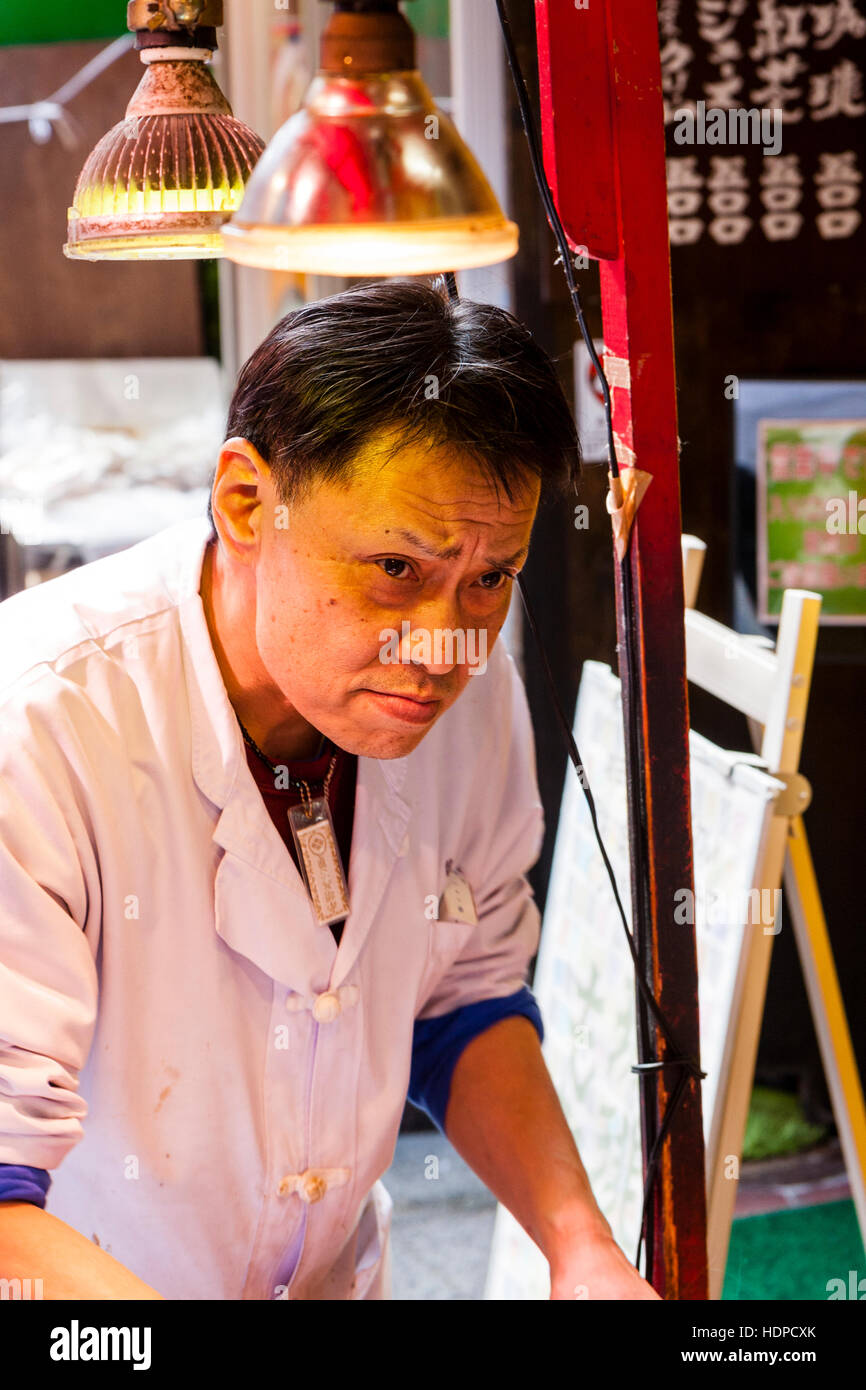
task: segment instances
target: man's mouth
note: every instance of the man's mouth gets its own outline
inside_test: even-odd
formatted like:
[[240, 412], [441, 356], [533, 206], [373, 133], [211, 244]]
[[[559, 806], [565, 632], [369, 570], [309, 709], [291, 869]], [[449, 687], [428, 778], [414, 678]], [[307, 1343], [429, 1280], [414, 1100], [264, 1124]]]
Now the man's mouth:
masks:
[[375, 690], [371, 689], [371, 693], [381, 694], [397, 698], [408, 699], [421, 704], [434, 703], [438, 703], [442, 697], [431, 693], [425, 694], [414, 692], [391, 691], [387, 690], [383, 691]]
[[382, 712], [408, 723], [423, 724], [431, 722], [440, 708], [442, 701], [441, 697], [423, 697], [416, 694], [405, 694], [393, 692], [384, 692], [373, 690], [365, 690], [361, 693], [367, 693]]

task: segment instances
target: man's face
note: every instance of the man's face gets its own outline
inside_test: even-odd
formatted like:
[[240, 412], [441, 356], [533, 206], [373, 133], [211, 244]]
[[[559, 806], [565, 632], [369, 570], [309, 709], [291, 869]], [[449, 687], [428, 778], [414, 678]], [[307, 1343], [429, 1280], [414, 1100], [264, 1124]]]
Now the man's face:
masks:
[[261, 661], [275, 687], [303, 718], [345, 750], [370, 757], [393, 758], [410, 753], [473, 678], [483, 679], [483, 667], [508, 613], [514, 574], [524, 563], [541, 487], [530, 474], [513, 503], [491, 486], [474, 462], [451, 448], [406, 447], [385, 463], [381, 440], [362, 453], [348, 484], [318, 483], [291, 508], [281, 508], [270, 474], [264, 481], [256, 571], [256, 643]]

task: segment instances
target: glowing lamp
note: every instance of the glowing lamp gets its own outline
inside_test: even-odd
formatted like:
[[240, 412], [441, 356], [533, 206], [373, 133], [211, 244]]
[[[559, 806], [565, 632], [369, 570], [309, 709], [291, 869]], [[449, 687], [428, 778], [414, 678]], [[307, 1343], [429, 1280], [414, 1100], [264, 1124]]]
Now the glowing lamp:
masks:
[[[216, 47], [215, 26], [222, 22], [222, 3], [182, 5], [179, 0], [162, 0], [162, 6], [132, 0], [127, 13], [146, 69], [121, 121], [98, 142], [80, 173], [68, 219], [68, 240], [63, 249], [67, 257], [92, 260], [212, 258], [223, 254], [219, 228], [240, 205], [247, 180], [265, 145], [258, 136], [233, 116], [230, 106], [205, 64]], [[153, 28], [139, 27], [154, 22], [154, 10], [160, 23]], [[190, 22], [181, 25], [178, 14]]]
[[251, 176], [240, 208], [222, 228], [226, 257], [243, 264], [281, 270], [354, 277], [430, 273], [493, 264], [516, 254], [519, 229], [506, 219], [481, 168], [449, 119], [438, 110], [416, 67], [414, 33], [393, 0], [339, 0], [321, 39], [321, 63], [301, 108], [274, 135]]

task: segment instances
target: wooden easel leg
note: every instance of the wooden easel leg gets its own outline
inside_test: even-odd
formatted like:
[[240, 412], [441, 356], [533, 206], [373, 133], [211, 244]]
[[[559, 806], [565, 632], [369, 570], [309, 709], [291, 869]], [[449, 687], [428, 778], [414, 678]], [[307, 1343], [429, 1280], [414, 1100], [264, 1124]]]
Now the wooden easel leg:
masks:
[[[707, 1146], [706, 1164], [707, 1186], [707, 1234], [709, 1273], [709, 1298], [721, 1300], [737, 1191], [743, 1142], [754, 1078], [774, 936], [775, 932], [745, 927], [728, 1034], [721, 1066], [714, 1114]], [[787, 845], [786, 824], [779, 818], [772, 818], [765, 847], [761, 888], [781, 884]], [[764, 728], [750, 718], [748, 722], [753, 745], [760, 749]]]
[[707, 1148], [707, 1235], [710, 1300], [719, 1300], [722, 1296], [732, 1221], [735, 1207], [743, 1140], [748, 1114], [774, 936], [748, 926], [745, 931], [728, 1037], [722, 1063], [713, 1122]]
[[797, 815], [790, 820], [784, 871], [786, 900], [791, 912], [799, 955], [824, 1068], [862, 1237], [866, 1246], [866, 1107], [829, 938], [813, 863], [802, 817]]

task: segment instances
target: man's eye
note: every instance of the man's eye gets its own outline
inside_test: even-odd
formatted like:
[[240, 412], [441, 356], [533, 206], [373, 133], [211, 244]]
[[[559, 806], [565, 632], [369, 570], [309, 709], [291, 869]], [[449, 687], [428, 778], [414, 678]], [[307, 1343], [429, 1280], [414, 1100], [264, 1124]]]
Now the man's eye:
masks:
[[[491, 571], [481, 576], [480, 580], [481, 586], [489, 591], [494, 591], [500, 588], [504, 587], [505, 581], [513, 577], [505, 571]], [[493, 582], [487, 583], [488, 580]]]
[[[377, 565], [384, 567], [396, 567], [398, 572], [402, 567], [407, 567], [408, 562], [404, 560], [394, 557], [388, 557], [384, 559], [376, 561]], [[396, 578], [401, 578], [406, 577], [404, 573], [397, 573], [393, 568], [385, 568], [385, 572], [389, 577]]]

